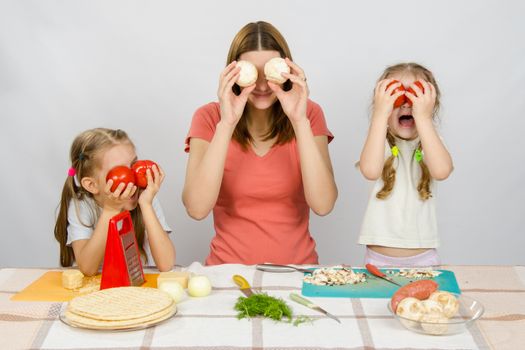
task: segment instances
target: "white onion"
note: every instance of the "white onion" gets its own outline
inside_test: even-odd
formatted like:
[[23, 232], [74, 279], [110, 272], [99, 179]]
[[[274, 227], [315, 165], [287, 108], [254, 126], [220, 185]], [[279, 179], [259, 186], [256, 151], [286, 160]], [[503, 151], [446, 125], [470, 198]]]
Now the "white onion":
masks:
[[173, 299], [175, 303], [179, 303], [184, 297], [185, 296], [185, 292], [181, 284], [175, 281], [163, 281], [157, 288], [168, 293]]
[[211, 283], [207, 276], [202, 275], [198, 275], [190, 278], [188, 285], [188, 292], [191, 296], [196, 297], [202, 297], [206, 296], [210, 294], [212, 288]]

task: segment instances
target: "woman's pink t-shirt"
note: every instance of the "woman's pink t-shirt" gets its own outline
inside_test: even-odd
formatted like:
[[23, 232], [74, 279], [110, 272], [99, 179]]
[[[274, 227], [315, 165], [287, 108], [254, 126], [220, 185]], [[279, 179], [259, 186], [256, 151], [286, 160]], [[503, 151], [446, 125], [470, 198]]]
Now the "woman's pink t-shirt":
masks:
[[[210, 246], [210, 253], [206, 260], [207, 265], [227, 263], [240, 263], [249, 265], [266, 262], [281, 264], [318, 264], [318, 256], [315, 249], [315, 242], [309, 232], [309, 208], [305, 199], [296, 140], [272, 147], [268, 153], [261, 157], [256, 154], [250, 146], [246, 151], [234, 140], [230, 141], [220, 192], [215, 206], [213, 210], [215, 234]], [[185, 151], [189, 151], [190, 138], [198, 138], [210, 142], [214, 135], [217, 124], [220, 120], [220, 106], [215, 102], [202, 106], [195, 112], [187, 139]], [[309, 100], [307, 104], [307, 114], [314, 136], [326, 135], [330, 141], [334, 138], [327, 127], [323, 112], [319, 105]]]

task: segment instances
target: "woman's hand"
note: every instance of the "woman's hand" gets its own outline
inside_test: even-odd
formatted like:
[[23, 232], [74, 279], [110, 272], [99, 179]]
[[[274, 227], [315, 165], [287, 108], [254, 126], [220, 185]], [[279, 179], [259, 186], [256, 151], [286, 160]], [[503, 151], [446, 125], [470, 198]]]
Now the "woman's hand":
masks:
[[297, 65], [288, 58], [284, 60], [291, 69], [291, 73], [281, 73], [283, 77], [289, 79], [292, 83], [292, 89], [288, 91], [284, 91], [280, 85], [272, 82], [267, 82], [271, 89], [276, 95], [280, 102], [284, 112], [293, 124], [301, 121], [307, 118], [306, 112], [307, 108], [307, 101], [309, 94], [309, 90], [307, 85], [304, 71]]
[[255, 87], [255, 84], [249, 87], [243, 88], [239, 96], [235, 95], [232, 89], [233, 86], [236, 82], [239, 76], [240, 68], [236, 67], [236, 61], [233, 61], [223, 70], [220, 76], [220, 81], [218, 91], [218, 97], [220, 105], [220, 110], [221, 120], [230, 126], [235, 127], [242, 115], [249, 95]]
[[431, 120], [433, 115], [436, 99], [436, 92], [435, 88], [431, 83], [421, 80], [418, 81], [423, 86], [422, 90], [415, 82], [410, 86], [417, 95], [417, 96], [412, 93], [407, 89], [406, 94], [407, 98], [412, 102], [412, 113], [413, 117], [416, 122], [416, 126], [418, 121]]
[[385, 122], [387, 121], [392, 112], [394, 107], [394, 103], [397, 99], [399, 97], [405, 94], [405, 91], [398, 91], [393, 94], [394, 90], [402, 84], [399, 82], [394, 83], [389, 86], [388, 85], [396, 79], [385, 79], [380, 81], [376, 85], [374, 92], [373, 114], [372, 118], [380, 118], [385, 120]]
[[149, 205], [152, 203], [153, 199], [158, 192], [163, 181], [165, 177], [165, 175], [161, 168], [154, 165], [151, 168], [146, 170], [147, 183], [147, 187], [140, 193], [138, 201], [139, 205], [142, 207], [145, 205]]
[[111, 188], [113, 184], [113, 180], [109, 180], [106, 184], [104, 191], [105, 196], [103, 205], [102, 205], [104, 209], [121, 212], [123, 209], [126, 202], [133, 197], [138, 188], [131, 182], [127, 184], [121, 182], [115, 190], [116, 191], [111, 192]]

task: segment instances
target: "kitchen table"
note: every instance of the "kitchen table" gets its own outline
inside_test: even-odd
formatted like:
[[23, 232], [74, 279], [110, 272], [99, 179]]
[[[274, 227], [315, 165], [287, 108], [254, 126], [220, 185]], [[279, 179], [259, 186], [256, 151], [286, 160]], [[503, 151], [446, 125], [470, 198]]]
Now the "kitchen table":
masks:
[[[168, 321], [148, 329], [124, 332], [104, 332], [73, 328], [60, 321], [59, 316], [67, 304], [63, 302], [11, 301], [12, 297], [51, 269], [0, 268], [0, 349], [215, 349], [446, 349], [525, 349], [525, 266], [442, 266], [455, 273], [460, 287], [464, 294], [480, 301], [485, 307], [485, 314], [466, 332], [450, 336], [434, 336], [417, 334], [407, 330], [392, 317], [387, 308], [387, 299], [309, 298], [339, 318], [341, 324], [315, 311], [293, 302], [288, 297], [291, 292], [301, 293], [302, 274], [298, 272], [284, 273], [272, 273], [259, 271], [253, 266], [231, 264], [206, 267], [197, 262], [183, 268], [194, 273], [207, 275], [212, 282], [213, 290], [209, 296], [200, 298], [187, 297], [179, 303], [177, 314]], [[255, 291], [262, 291], [274, 296], [283, 298], [292, 308], [295, 315], [307, 315], [311, 321], [297, 325], [258, 318], [237, 320], [234, 305], [241, 293], [232, 280], [233, 274], [240, 274], [248, 280]]]

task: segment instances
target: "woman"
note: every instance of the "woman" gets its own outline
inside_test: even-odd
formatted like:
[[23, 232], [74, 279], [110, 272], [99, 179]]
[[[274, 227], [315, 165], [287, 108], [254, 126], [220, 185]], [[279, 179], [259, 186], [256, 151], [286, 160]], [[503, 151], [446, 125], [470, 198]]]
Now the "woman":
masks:
[[[327, 145], [333, 138], [326, 125], [323, 113], [319, 106], [308, 99], [308, 88], [303, 70], [293, 62], [287, 43], [275, 27], [265, 22], [248, 23], [234, 38], [229, 51], [226, 68], [221, 72], [218, 93], [219, 101], [204, 105], [195, 112], [186, 142], [186, 150], [189, 154], [183, 197], [183, 202], [190, 216], [198, 220], [205, 218], [213, 208], [216, 235], [211, 242], [211, 251], [206, 261], [208, 265], [231, 263], [253, 264], [267, 262], [286, 264], [317, 264], [318, 260], [314, 241], [309, 232], [309, 208], [319, 215], [327, 215], [332, 209], [338, 196]], [[292, 72], [281, 75], [288, 80], [281, 85], [267, 81], [263, 71], [265, 63], [275, 57], [284, 57]], [[236, 83], [241, 69], [235, 65], [239, 60], [248, 61], [257, 67], [258, 77], [254, 84], [241, 89]]]

